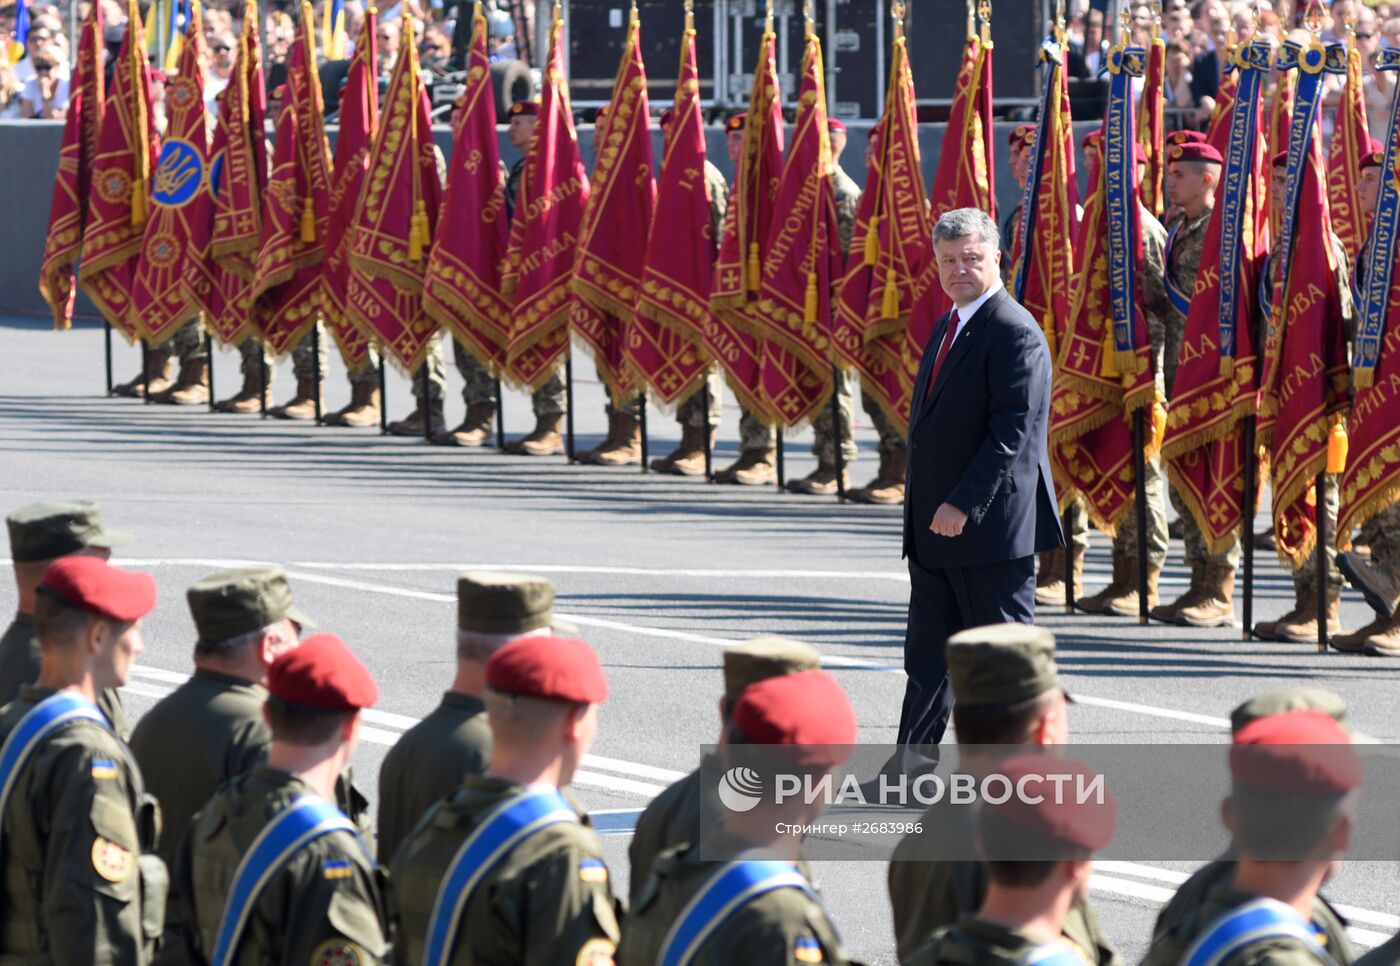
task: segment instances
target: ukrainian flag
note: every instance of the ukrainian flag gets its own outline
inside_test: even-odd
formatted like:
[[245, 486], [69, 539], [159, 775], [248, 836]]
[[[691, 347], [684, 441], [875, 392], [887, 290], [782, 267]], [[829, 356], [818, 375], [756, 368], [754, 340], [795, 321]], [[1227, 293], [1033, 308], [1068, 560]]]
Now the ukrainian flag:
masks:
[[343, 0], [326, 0], [323, 8], [322, 39], [322, 53], [327, 60], [345, 60], [348, 56], [348, 43], [344, 23]]
[[19, 0], [18, 5], [13, 38], [5, 48], [10, 64], [16, 63], [25, 56], [25, 47], [30, 27], [30, 15], [27, 3], [23, 0]]
[[184, 4], [178, 5], [172, 0], [166, 0], [169, 7], [167, 14], [167, 38], [166, 53], [163, 69], [168, 75], [177, 72], [183, 45], [184, 28], [191, 22], [190, 0], [184, 0]]

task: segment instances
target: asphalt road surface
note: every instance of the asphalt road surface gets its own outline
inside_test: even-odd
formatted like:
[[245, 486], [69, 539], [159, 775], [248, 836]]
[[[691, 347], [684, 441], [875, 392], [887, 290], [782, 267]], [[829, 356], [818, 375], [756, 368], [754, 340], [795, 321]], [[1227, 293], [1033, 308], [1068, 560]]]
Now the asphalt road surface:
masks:
[[[58, 335], [36, 320], [0, 317], [0, 512], [42, 498], [90, 498], [100, 501], [110, 526], [136, 535], [118, 560], [155, 573], [162, 601], [146, 626], [146, 651], [124, 698], [137, 716], [189, 673], [193, 629], [182, 596], [188, 583], [225, 564], [262, 560], [287, 566], [299, 604], [322, 628], [340, 633], [370, 665], [383, 692], [354, 765], [360, 784], [374, 797], [379, 760], [398, 734], [433, 707], [453, 674], [454, 573], [468, 567], [517, 569], [549, 575], [559, 587], [558, 609], [600, 650], [611, 687], [595, 749], [577, 783], [580, 797], [604, 827], [616, 887], [626, 892], [628, 831], [637, 811], [663, 786], [694, 766], [700, 746], [716, 739], [721, 648], [762, 632], [783, 633], [817, 645], [856, 706], [862, 743], [894, 740], [903, 686], [900, 662], [908, 590], [899, 544], [900, 511], [652, 475], [481, 451], [440, 448], [375, 433], [103, 398], [103, 330], [89, 325]], [[1061, 670], [1078, 703], [1070, 711], [1075, 742], [1223, 743], [1230, 709], [1252, 692], [1314, 683], [1344, 694], [1357, 727], [1383, 740], [1400, 737], [1397, 662], [1314, 653], [1313, 647], [1241, 642], [1236, 630], [1192, 631], [1056, 612], [1041, 618], [1058, 635]], [[895, 963], [883, 863], [817, 862], [814, 876], [853, 954], [873, 963]], [[1131, 962], [1144, 952], [1156, 909], [1191, 867], [1187, 863], [1103, 863], [1094, 880], [1094, 900], [1110, 935]], [[1349, 915], [1360, 944], [1373, 946], [1400, 928], [1397, 864], [1387, 861], [1349, 862], [1327, 892]], [[603, 392], [580, 353], [575, 413], [581, 449], [604, 435]], [[1260, 554], [1256, 615], [1270, 618], [1289, 608], [1291, 587], [1271, 554]], [[651, 453], [668, 452], [680, 434], [672, 418], [650, 411]], [[739, 410], [729, 398], [716, 459], [722, 466], [734, 457]], [[217, 394], [229, 395], [238, 385], [238, 355], [220, 351], [215, 360]], [[857, 484], [873, 476], [875, 434], [859, 419]], [[532, 425], [526, 396], [507, 393], [504, 416], [512, 437]], [[789, 477], [810, 471], [810, 432], [787, 439]], [[1101, 587], [1109, 568], [1105, 540], [1095, 537], [1086, 583]], [[412, 404], [404, 377], [389, 375], [390, 416], [403, 416]], [[337, 359], [327, 383], [327, 410], [342, 406], [349, 394]], [[1346, 592], [1342, 620], [1349, 629], [1370, 619], [1358, 594]], [[1172, 597], [1187, 583], [1177, 544], [1162, 586]], [[117, 381], [136, 372], [138, 351], [116, 340]], [[449, 367], [448, 421], [461, 418], [460, 379]], [[293, 390], [288, 362], [274, 383], [281, 399]], [[13, 605], [13, 588], [0, 583], [0, 610]]]

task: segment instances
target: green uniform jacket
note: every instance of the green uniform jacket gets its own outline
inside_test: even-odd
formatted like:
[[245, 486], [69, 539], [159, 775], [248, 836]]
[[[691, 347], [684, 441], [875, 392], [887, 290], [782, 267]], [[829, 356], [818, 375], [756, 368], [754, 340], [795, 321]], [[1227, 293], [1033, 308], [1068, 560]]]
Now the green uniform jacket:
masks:
[[628, 851], [630, 866], [629, 903], [635, 905], [653, 870], [658, 857], [664, 852], [696, 842], [700, 835], [702, 801], [718, 802], [714, 796], [702, 800], [700, 784], [701, 771], [714, 774], [716, 757], [708, 754], [701, 770], [694, 771], [667, 787], [649, 803], [639, 818]]
[[[1199, 935], [1220, 917], [1232, 909], [1257, 898], [1230, 886], [1223, 880], [1207, 888], [1195, 909], [1166, 931], [1157, 932], [1141, 966], [1175, 966]], [[1220, 966], [1308, 966], [1323, 962], [1303, 942], [1290, 938], [1274, 938], [1253, 943], [1222, 962]], [[1354, 960], [1349, 944], [1344, 948], [1332, 948], [1330, 939], [1326, 944], [1332, 960], [1345, 966]]]
[[[734, 912], [707, 939], [690, 962], [691, 966], [734, 966], [741, 963], [775, 964], [850, 963], [837, 931], [820, 903], [799, 889], [781, 888], [760, 894]], [[662, 853], [646, 885], [627, 914], [616, 958], [617, 966], [655, 966], [666, 937], [688, 903], [721, 867], [721, 863], [702, 859], [698, 856], [742, 852], [741, 843], [718, 841], [709, 847], [684, 846]]]
[[[266, 886], [249, 917], [233, 963], [252, 964], [367, 966], [387, 961], [390, 948], [379, 874], [355, 835], [338, 830], [309, 843], [281, 867]], [[201, 962], [213, 953], [226, 898], [240, 861], [264, 827], [296, 798], [316, 792], [298, 777], [263, 765], [225, 784], [195, 818], [180, 854], [176, 874], [182, 894], [188, 897], [190, 920], [196, 924], [189, 937]]]
[[[0, 912], [0, 961], [81, 966], [99, 963], [124, 966], [149, 963], [162, 930], [168, 881], [166, 866], [152, 853], [159, 826], [158, 806], [145, 792], [142, 777], [119, 738], [95, 723], [80, 720], [57, 730], [42, 744], [18, 774], [4, 815], [0, 817], [0, 882], [4, 882]], [[23, 685], [19, 697], [0, 710], [0, 745], [34, 706], [55, 692]]]
[[[35, 631], [32, 615], [18, 612], [0, 640], [0, 707], [19, 696], [21, 687], [38, 680], [41, 662], [41, 650]], [[116, 690], [106, 690], [99, 695], [98, 704], [111, 723], [116, 734], [125, 741], [131, 737], [131, 728]]]
[[843, 261], [839, 271], [845, 273], [844, 259], [849, 255], [851, 241], [856, 223], [862, 190], [838, 164], [833, 166], [831, 175], [837, 212], [839, 242]]
[[[618, 909], [606, 868], [601, 840], [590, 826], [581, 822], [548, 825], [522, 841], [482, 880], [464, 908], [449, 962], [456, 964], [516, 964], [520, 966], [565, 966], [576, 963], [607, 962], [619, 938]], [[522, 792], [523, 786], [490, 776], [468, 776], [456, 791], [433, 806], [399, 849], [391, 867], [391, 912], [396, 929], [400, 963], [422, 964], [429, 920], [440, 884], [457, 852], [485, 816], [505, 800]]]
[[[903, 837], [892, 856], [887, 875], [898, 954], [906, 958], [941, 928], [949, 927], [978, 910], [986, 893], [986, 869], [979, 862], [942, 860], [919, 857], [939, 853], [929, 850], [929, 841], [915, 833]], [[1062, 926], [1063, 934], [1090, 962], [1104, 966], [1116, 966], [1123, 961], [1106, 935], [1091, 904], [1085, 899], [1071, 907]], [[972, 815], [966, 808], [949, 811], [934, 805], [920, 818], [927, 830], [961, 839], [974, 835], [972, 829], [946, 820], [951, 816], [968, 822]]]
[[481, 699], [463, 693], [446, 692], [439, 706], [410, 729], [391, 747], [380, 767], [377, 853], [386, 863], [393, 858], [402, 842], [432, 805], [456, 789], [468, 774], [482, 774], [489, 762], [492, 746], [492, 736]]
[[1029, 952], [1046, 944], [1021, 931], [982, 920], [965, 913], [954, 925], [941, 927], [930, 939], [911, 954], [901, 960], [904, 966], [953, 966], [982, 966], [986, 964], [1020, 964]]

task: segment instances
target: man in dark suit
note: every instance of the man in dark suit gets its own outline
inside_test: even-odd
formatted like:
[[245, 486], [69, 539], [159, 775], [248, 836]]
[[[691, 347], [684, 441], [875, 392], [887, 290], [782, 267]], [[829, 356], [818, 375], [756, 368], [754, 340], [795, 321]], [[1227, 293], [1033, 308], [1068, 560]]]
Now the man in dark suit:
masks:
[[933, 237], [941, 284], [956, 306], [935, 325], [915, 385], [910, 422], [903, 543], [912, 583], [905, 647], [906, 690], [897, 741], [905, 748], [899, 769], [915, 773], [933, 765], [953, 705], [944, 656], [948, 636], [967, 628], [1002, 622], [1032, 623], [1034, 616], [1034, 554], [1063, 545], [1047, 449], [1051, 376], [1049, 349], [1038, 323], [1005, 290], [1000, 280], [997, 225], [980, 209], [950, 210], [938, 220]]

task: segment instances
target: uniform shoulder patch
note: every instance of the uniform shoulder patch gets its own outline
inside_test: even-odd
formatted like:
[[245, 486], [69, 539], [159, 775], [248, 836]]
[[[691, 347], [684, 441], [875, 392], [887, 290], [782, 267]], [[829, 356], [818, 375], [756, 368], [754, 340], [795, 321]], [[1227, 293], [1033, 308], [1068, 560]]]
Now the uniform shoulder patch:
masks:
[[576, 960], [576, 966], [614, 966], [614, 954], [616, 946], [613, 942], [605, 938], [596, 937], [590, 939], [581, 947]]
[[592, 883], [600, 883], [608, 881], [608, 869], [602, 860], [594, 858], [585, 858], [580, 861], [578, 874], [581, 881]]
[[122, 882], [136, 869], [136, 856], [125, 848], [101, 836], [97, 836], [94, 840], [91, 852], [93, 867], [102, 878], [112, 882]]
[[98, 780], [115, 780], [119, 774], [117, 765], [114, 761], [106, 759], [92, 759], [90, 773], [92, 778]]
[[311, 966], [357, 966], [371, 962], [367, 953], [358, 945], [343, 939], [334, 939], [323, 943], [314, 950], [310, 959]]
[[354, 867], [350, 860], [341, 858], [325, 859], [322, 865], [323, 878], [330, 880], [334, 880], [350, 878], [354, 875]]
[[824, 955], [821, 947], [815, 938], [803, 936], [795, 939], [793, 949], [793, 958], [800, 963], [820, 964], [824, 962]]

